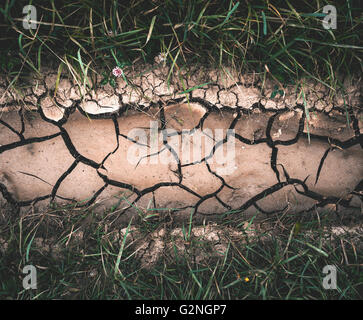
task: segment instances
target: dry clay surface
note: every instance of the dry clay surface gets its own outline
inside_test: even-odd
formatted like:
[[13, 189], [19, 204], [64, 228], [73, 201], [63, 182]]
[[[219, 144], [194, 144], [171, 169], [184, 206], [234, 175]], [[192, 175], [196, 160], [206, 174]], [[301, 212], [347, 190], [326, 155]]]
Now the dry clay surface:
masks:
[[[261, 94], [259, 83], [250, 78], [221, 78], [214, 73], [187, 76], [183, 86], [173, 82], [168, 86], [166, 81], [167, 73], [162, 66], [137, 76], [125, 73], [128, 83], [122, 78], [118, 78], [116, 89], [107, 85], [81, 95], [82, 91], [65, 77], [61, 79], [55, 92], [56, 75], [51, 72], [40, 79], [33, 79], [32, 85], [20, 98], [18, 93], [7, 90], [6, 82], [1, 83], [0, 98], [1, 115], [0, 122], [0, 192], [3, 201], [16, 208], [45, 205], [51, 202], [66, 203], [85, 207], [93, 205], [103, 208], [112, 206], [124, 213], [169, 211], [205, 215], [221, 214], [227, 211], [239, 214], [297, 212], [334, 206], [340, 210], [360, 211], [363, 186], [363, 144], [361, 130], [362, 125], [357, 93], [351, 88], [350, 105], [339, 105], [340, 101], [328, 102], [323, 89], [318, 85], [310, 87], [311, 95], [306, 98], [310, 105], [307, 114], [300, 97], [287, 89], [282, 97], [271, 98], [271, 92]], [[204, 80], [206, 85], [194, 88]]]

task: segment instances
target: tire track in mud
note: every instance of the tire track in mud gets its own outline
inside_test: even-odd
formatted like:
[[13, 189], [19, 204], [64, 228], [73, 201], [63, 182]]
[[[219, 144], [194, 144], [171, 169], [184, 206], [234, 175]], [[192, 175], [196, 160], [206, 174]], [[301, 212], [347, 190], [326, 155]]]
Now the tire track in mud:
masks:
[[[350, 105], [346, 108], [334, 107], [328, 111], [315, 111], [315, 119], [323, 125], [311, 125], [309, 136], [307, 132], [307, 115], [303, 105], [297, 104], [292, 108], [268, 109], [258, 101], [247, 107], [241, 106], [242, 96], [232, 91], [234, 106], [223, 104], [227, 93], [243, 83], [237, 83], [226, 88], [217, 87], [216, 102], [206, 101], [210, 88], [193, 92], [187, 97], [168, 97], [158, 91], [165, 83], [160, 83], [152, 88], [152, 95], [158, 97], [147, 105], [140, 102], [125, 102], [126, 91], [118, 93], [118, 108], [110, 107], [111, 113], [95, 99], [84, 100], [70, 99], [66, 106], [56, 99], [51, 99], [53, 92], [44, 84], [44, 91], [35, 98], [36, 112], [28, 112], [12, 103], [6, 103], [7, 112], [3, 112], [0, 121], [0, 174], [0, 191], [3, 198], [17, 210], [46, 200], [68, 202], [77, 207], [87, 207], [102, 199], [117, 197], [123, 203], [122, 214], [132, 210], [136, 207], [153, 209], [188, 212], [194, 209], [194, 214], [205, 215], [221, 214], [227, 211], [236, 214], [243, 212], [249, 214], [259, 212], [266, 215], [289, 210], [295, 212], [307, 211], [333, 204], [348, 210], [360, 210], [363, 188], [362, 141], [357, 114]], [[182, 142], [178, 144], [176, 139], [191, 139], [199, 134], [205, 143], [199, 146], [204, 156], [189, 162], [183, 159]], [[235, 150], [232, 172], [225, 175], [228, 159], [223, 163], [215, 163], [218, 153], [223, 155], [224, 149], [233, 143]], [[136, 167], [127, 161], [127, 153], [133, 145], [138, 150], [151, 151], [145, 156], [139, 156]], [[147, 143], [140, 141], [140, 137], [129, 137], [129, 131], [136, 128], [145, 131]], [[155, 152], [151, 152], [153, 130], [157, 137]], [[224, 129], [223, 134], [217, 138], [214, 129]], [[350, 128], [343, 123], [345, 117], [349, 118]], [[138, 86], [142, 98], [145, 91], [143, 87]], [[55, 102], [50, 108], [51, 114], [47, 108], [51, 101]], [[161, 163], [168, 156], [169, 163]]]

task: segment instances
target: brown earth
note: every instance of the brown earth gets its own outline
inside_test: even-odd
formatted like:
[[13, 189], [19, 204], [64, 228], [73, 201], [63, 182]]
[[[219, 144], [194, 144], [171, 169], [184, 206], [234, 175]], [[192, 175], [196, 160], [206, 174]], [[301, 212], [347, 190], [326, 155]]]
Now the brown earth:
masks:
[[[81, 99], [74, 86], [66, 79], [61, 80], [56, 96], [53, 91], [54, 81], [50, 75], [38, 86], [21, 99], [25, 106], [5, 91], [1, 96], [0, 149], [0, 188], [2, 200], [17, 208], [33, 205], [44, 206], [53, 201], [88, 206], [94, 204], [100, 209], [117, 204], [121, 212], [177, 210], [188, 215], [193, 210], [202, 215], [214, 215], [229, 211], [247, 214], [281, 212], [299, 212], [334, 206], [342, 211], [361, 211], [363, 159], [360, 109], [355, 105], [344, 106], [326, 105], [323, 109], [313, 104], [308, 115], [298, 100], [286, 95], [283, 100], [265, 98], [255, 87], [236, 81], [223, 85], [217, 82], [183, 95], [176, 85], [166, 86], [162, 73], [155, 71], [136, 80], [133, 87], [119, 81], [116, 90], [108, 86], [88, 93]], [[188, 85], [194, 85], [193, 78]]]

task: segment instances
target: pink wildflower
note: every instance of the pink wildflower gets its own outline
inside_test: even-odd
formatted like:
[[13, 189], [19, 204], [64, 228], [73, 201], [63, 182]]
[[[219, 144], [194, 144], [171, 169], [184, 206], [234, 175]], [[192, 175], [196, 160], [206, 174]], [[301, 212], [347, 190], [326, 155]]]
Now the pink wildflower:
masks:
[[116, 77], [120, 77], [123, 73], [122, 69], [118, 67], [115, 67], [112, 71], [113, 75]]

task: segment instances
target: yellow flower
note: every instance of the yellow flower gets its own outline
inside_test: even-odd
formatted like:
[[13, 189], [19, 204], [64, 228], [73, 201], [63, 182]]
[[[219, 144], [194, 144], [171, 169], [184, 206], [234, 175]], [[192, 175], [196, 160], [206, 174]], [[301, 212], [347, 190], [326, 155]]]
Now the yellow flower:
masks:
[[245, 277], [244, 280], [245, 282], [249, 282], [251, 280], [247, 277]]

